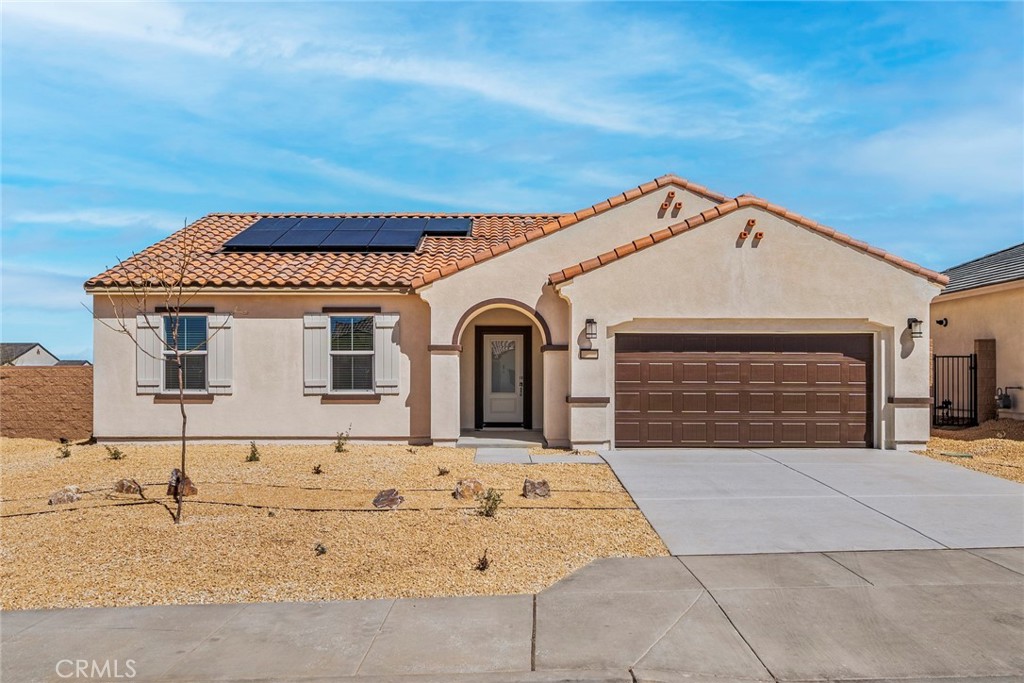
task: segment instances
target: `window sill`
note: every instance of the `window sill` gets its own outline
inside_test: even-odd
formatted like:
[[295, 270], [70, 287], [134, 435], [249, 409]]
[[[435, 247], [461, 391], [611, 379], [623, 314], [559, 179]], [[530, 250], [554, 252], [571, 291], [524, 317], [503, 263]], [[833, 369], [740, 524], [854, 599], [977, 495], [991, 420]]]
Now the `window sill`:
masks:
[[379, 404], [381, 400], [380, 394], [327, 394], [321, 395], [321, 404]]
[[[186, 393], [184, 396], [184, 403], [189, 404], [213, 404], [215, 396], [207, 393]], [[179, 394], [158, 394], [153, 397], [154, 404], [177, 404], [179, 401]]]

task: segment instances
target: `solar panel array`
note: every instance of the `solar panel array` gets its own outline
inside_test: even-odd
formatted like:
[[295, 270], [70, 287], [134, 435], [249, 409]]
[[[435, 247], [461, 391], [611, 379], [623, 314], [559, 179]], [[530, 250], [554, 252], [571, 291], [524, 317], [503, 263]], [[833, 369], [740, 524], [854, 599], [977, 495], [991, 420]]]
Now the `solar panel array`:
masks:
[[288, 218], [262, 218], [226, 243], [223, 248], [228, 251], [258, 251], [287, 252], [291, 251], [380, 252], [415, 250], [422, 238], [427, 235], [450, 236], [468, 236], [472, 226], [471, 218], [356, 218], [292, 217]]

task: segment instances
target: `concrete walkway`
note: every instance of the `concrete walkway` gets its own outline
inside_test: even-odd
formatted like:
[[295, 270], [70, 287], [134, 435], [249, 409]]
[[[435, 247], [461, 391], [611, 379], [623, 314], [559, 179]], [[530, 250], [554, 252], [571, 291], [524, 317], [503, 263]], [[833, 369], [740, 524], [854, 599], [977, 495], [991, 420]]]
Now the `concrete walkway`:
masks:
[[1024, 485], [911, 453], [861, 449], [769, 449], [759, 450], [689, 449], [602, 452], [604, 457], [673, 554], [685, 555], [1024, 546]]
[[1024, 548], [975, 550], [940, 550], [598, 560], [538, 595], [406, 600], [157, 607], [10, 612], [0, 613], [0, 676], [4, 682], [62, 681], [78, 660], [108, 667], [107, 678], [91, 675], [88, 680], [125, 680], [129, 660], [136, 681], [285, 681], [312, 680], [501, 682], [510, 681], [678, 681], [699, 682], [798, 680], [862, 681], [976, 679], [980, 681], [1022, 681], [1024, 672]]
[[565, 453], [538, 455], [530, 455], [528, 448], [499, 447], [477, 448], [474, 457], [474, 462], [492, 464], [557, 464], [561, 463], [574, 464], [605, 464], [605, 460], [596, 455], [574, 455], [570, 453]]

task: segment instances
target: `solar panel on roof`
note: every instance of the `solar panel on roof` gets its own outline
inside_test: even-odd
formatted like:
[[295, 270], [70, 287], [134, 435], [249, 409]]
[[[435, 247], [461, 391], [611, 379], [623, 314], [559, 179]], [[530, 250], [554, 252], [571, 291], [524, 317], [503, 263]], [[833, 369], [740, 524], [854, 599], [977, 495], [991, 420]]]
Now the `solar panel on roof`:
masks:
[[337, 229], [328, 235], [320, 244], [321, 249], [335, 248], [341, 250], [347, 249], [360, 250], [365, 250], [367, 246], [376, 234], [377, 230], [351, 230]]
[[335, 230], [370, 230], [375, 231], [381, 227], [386, 220], [382, 218], [343, 218]]
[[313, 247], [318, 247], [331, 233], [330, 231], [318, 230], [302, 230], [292, 229], [275, 241], [270, 246], [274, 249], [291, 249]]
[[294, 231], [324, 231], [329, 232], [335, 229], [342, 220], [338, 218], [325, 218], [320, 217], [316, 218], [303, 218], [290, 229]]
[[427, 223], [428, 219], [422, 218], [388, 218], [384, 223], [380, 230], [395, 231], [414, 231], [422, 233]]
[[247, 230], [261, 231], [266, 230], [278, 230], [283, 231], [289, 229], [301, 220], [293, 217], [294, 218], [261, 218], [248, 228]]
[[424, 230], [425, 234], [431, 235], [452, 236], [463, 236], [468, 235], [472, 227], [472, 219], [468, 218], [432, 218], [428, 220]]
[[265, 248], [269, 248], [276, 240], [281, 238], [288, 231], [279, 229], [273, 230], [262, 229], [260, 230], [252, 230], [251, 228], [244, 231], [230, 240], [224, 245], [226, 249], [241, 248], [251, 249]]
[[368, 244], [370, 250], [383, 249], [410, 250], [415, 248], [418, 244], [422, 235], [420, 231], [402, 230], [389, 230], [382, 227]]

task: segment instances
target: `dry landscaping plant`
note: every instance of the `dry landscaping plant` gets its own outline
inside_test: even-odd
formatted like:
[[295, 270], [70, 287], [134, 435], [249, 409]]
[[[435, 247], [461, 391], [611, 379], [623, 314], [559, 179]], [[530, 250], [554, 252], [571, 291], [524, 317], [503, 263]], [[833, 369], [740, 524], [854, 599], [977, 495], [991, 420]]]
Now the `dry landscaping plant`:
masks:
[[317, 543], [314, 548], [315, 553], [317, 556], [321, 556], [327, 553], [327, 547], [322, 543]]
[[67, 439], [61, 437], [60, 441], [60, 445], [58, 447], [58, 458], [65, 459], [71, 457], [71, 449], [70, 444]]
[[446, 467], [440, 466], [439, 466], [437, 470], [437, 473], [439, 477], [444, 476], [446, 476], [450, 474], [450, 469]]
[[260, 462], [260, 453], [258, 448], [254, 441], [250, 441], [250, 451], [246, 459], [246, 462]]
[[334, 446], [334, 448], [336, 453], [341, 453], [346, 452], [347, 446], [350, 439], [351, 429], [351, 425], [349, 425], [348, 429], [343, 432], [338, 432]]
[[479, 497], [479, 504], [478, 513], [482, 516], [490, 518], [494, 517], [502, 501], [502, 494], [492, 488], [488, 488], [484, 494]]
[[484, 553], [478, 560], [474, 567], [475, 570], [483, 572], [487, 570], [490, 565], [490, 561], [487, 557], [487, 549], [485, 549]]
[[125, 454], [120, 449], [115, 446], [111, 446], [107, 445], [105, 448], [108, 454], [109, 459], [114, 460], [120, 460], [124, 458]]
[[321, 464], [317, 463], [319, 464], [314, 465], [314, 466], [312, 470], [312, 474], [316, 475], [320, 475], [323, 474], [323, 470]]

